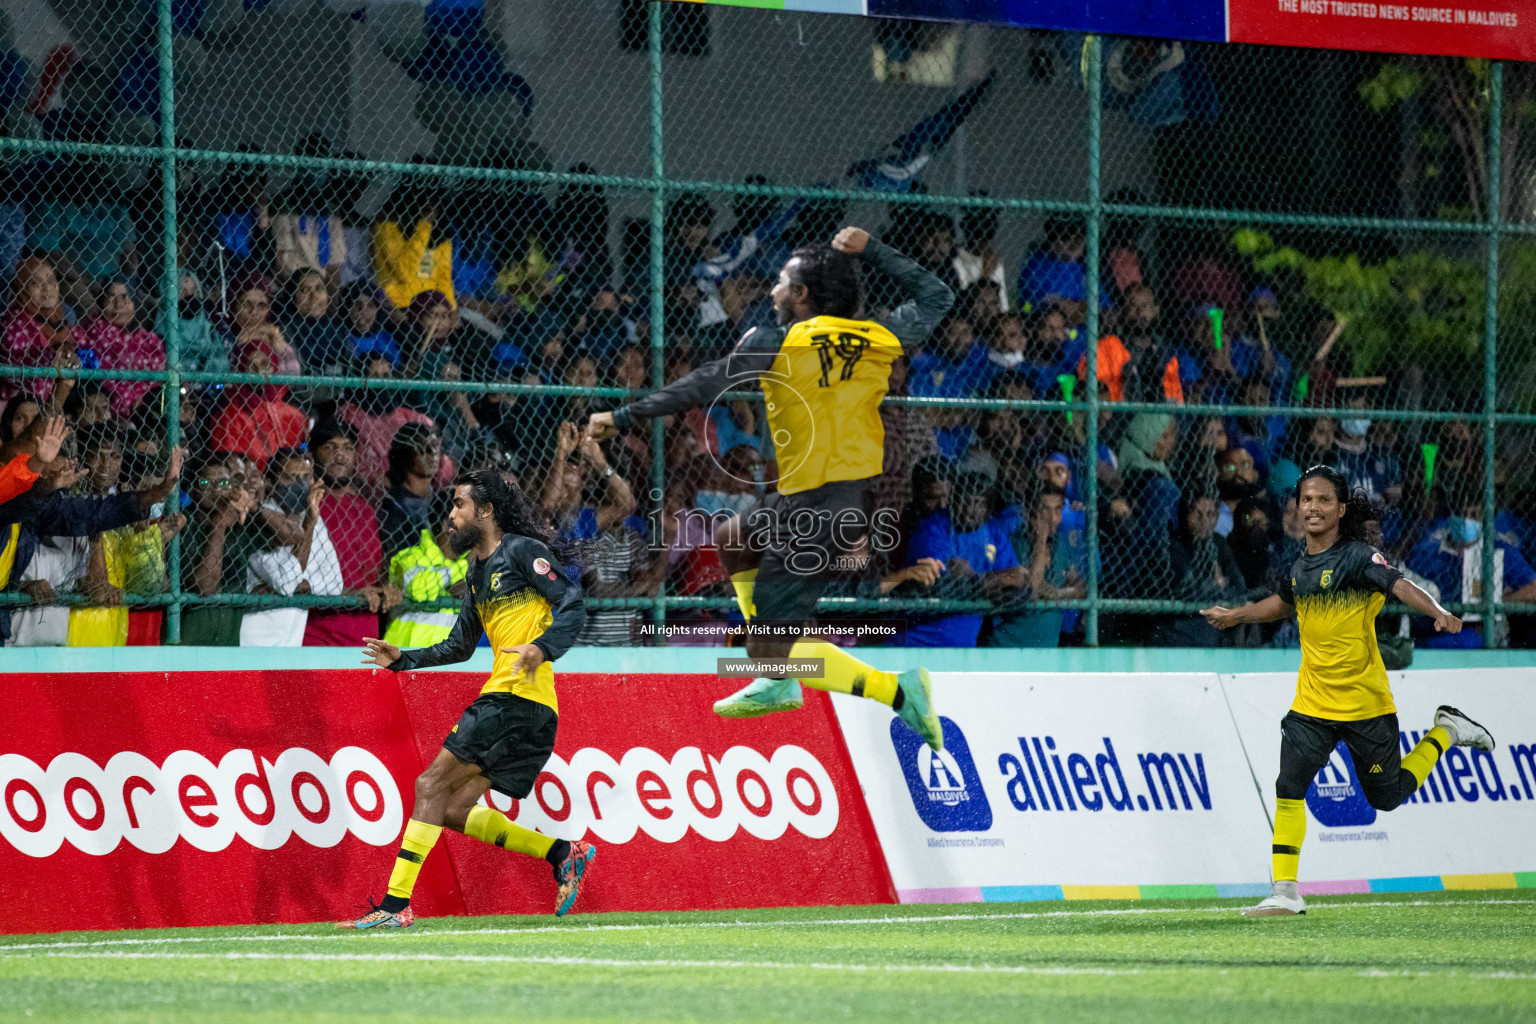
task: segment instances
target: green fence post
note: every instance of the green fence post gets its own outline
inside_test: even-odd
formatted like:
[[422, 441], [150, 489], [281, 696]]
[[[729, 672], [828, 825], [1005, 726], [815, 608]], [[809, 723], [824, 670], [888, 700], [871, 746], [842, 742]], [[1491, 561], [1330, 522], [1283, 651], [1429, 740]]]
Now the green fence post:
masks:
[[[651, 385], [659, 390], [664, 384], [665, 306], [665, 228], [667, 195], [664, 180], [664, 139], [662, 49], [662, 0], [651, 0], [648, 12], [648, 55], [650, 90], [652, 193], [650, 228], [649, 291], [651, 362]], [[652, 459], [652, 486], [655, 502], [659, 508], [665, 508], [665, 443], [663, 418], [657, 417], [651, 421]], [[659, 582], [654, 604], [655, 642], [660, 643], [667, 609], [665, 580]]]
[[[179, 262], [177, 248], [177, 182], [174, 79], [174, 39], [171, 0], [157, 0], [157, 40], [159, 84], [160, 150], [163, 244], [160, 306], [167, 328], [164, 340], [168, 377], [162, 390], [166, 421], [167, 456], [180, 442]], [[171, 598], [166, 617], [166, 642], [179, 645], [181, 638], [181, 539], [179, 533], [170, 543], [167, 559], [167, 572]], [[166, 499], [167, 513], [180, 513], [180, 485]]]
[[1085, 641], [1088, 646], [1099, 645], [1100, 560], [1099, 555], [1097, 458], [1099, 439], [1099, 407], [1097, 357], [1100, 317], [1100, 251], [1102, 206], [1100, 172], [1102, 103], [1101, 86], [1102, 43], [1098, 35], [1090, 35], [1086, 39], [1088, 112], [1087, 188], [1090, 211], [1087, 217], [1085, 259], [1087, 306], [1085, 329], [1087, 334], [1085, 399], [1087, 406], [1086, 412], [1084, 500], [1086, 507], [1087, 557], [1087, 609], [1085, 623]]
[[1494, 478], [1496, 455], [1497, 374], [1496, 370], [1500, 245], [1501, 241], [1502, 101], [1502, 63], [1494, 62], [1491, 67], [1489, 84], [1487, 253], [1486, 258], [1484, 364], [1484, 466], [1481, 593], [1484, 648], [1496, 646], [1494, 575], [1496, 534], [1495, 527], [1495, 491]]

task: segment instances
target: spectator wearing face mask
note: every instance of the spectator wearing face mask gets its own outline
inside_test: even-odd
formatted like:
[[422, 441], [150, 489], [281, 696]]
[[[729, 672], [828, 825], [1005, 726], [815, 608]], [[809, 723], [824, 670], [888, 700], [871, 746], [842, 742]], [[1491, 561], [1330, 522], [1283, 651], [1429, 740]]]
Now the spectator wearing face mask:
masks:
[[[1476, 604], [1483, 600], [1483, 511], [1481, 502], [1472, 498], [1454, 504], [1448, 517], [1431, 527], [1426, 537], [1409, 552], [1406, 562], [1409, 569], [1438, 586], [1442, 601]], [[1536, 572], [1517, 548], [1495, 538], [1493, 596], [1496, 602], [1522, 603], [1536, 601]], [[1458, 635], [1425, 634], [1416, 641], [1429, 648], [1482, 648], [1486, 625], [1479, 610], [1469, 607], [1460, 614], [1467, 627]], [[1508, 632], [1507, 616], [1499, 612], [1495, 624], [1495, 646], [1507, 646]], [[1476, 493], [1467, 483], [1451, 479], [1440, 484], [1444, 493], [1459, 494]]]
[[1348, 482], [1351, 490], [1363, 490], [1373, 502], [1394, 506], [1402, 498], [1402, 476], [1400, 464], [1394, 455], [1371, 442], [1369, 438], [1372, 420], [1364, 415], [1356, 414], [1339, 420], [1340, 432], [1336, 442], [1338, 468]]
[[[230, 370], [230, 340], [223, 330], [215, 326], [204, 308], [204, 297], [202, 285], [197, 276], [183, 269], [179, 274], [179, 294], [176, 325], [180, 368], [185, 372], [225, 373]], [[161, 338], [168, 336], [171, 326], [167, 311], [162, 309], [156, 323], [156, 330]]]
[[[267, 470], [268, 496], [265, 506], [297, 523], [297, 536], [289, 543], [280, 543], [251, 555], [247, 569], [247, 591], [254, 594], [289, 596], [333, 596], [343, 594], [344, 584], [337, 551], [319, 511], [327, 488], [314, 482], [312, 461], [304, 450], [290, 447], [274, 453]], [[270, 608], [247, 612], [241, 624], [240, 646], [270, 646], [297, 647], [303, 643], [309, 614], [308, 606]]]

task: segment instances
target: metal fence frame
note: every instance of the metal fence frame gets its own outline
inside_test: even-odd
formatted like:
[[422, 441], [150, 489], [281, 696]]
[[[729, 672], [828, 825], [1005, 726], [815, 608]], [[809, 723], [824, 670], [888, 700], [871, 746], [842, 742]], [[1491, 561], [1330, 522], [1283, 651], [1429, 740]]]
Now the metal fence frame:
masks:
[[[1505, 223], [1500, 216], [1503, 97], [1502, 63], [1491, 64], [1488, 88], [1488, 207], [1482, 220], [1455, 221], [1294, 214], [1227, 209], [1105, 203], [1100, 192], [1103, 40], [1089, 35], [1084, 51], [1088, 104], [1087, 201], [1058, 201], [1002, 196], [910, 195], [860, 189], [758, 185], [668, 178], [665, 160], [662, 0], [648, 0], [650, 175], [645, 177], [499, 169], [180, 148], [177, 143], [172, 0], [157, 0], [157, 47], [159, 78], [159, 145], [128, 146], [0, 137], [0, 154], [49, 153], [158, 163], [160, 171], [164, 257], [160, 285], [160, 308], [174, 308], [178, 297], [177, 174], [180, 163], [253, 164], [275, 168], [353, 171], [544, 184], [584, 184], [649, 192], [651, 376], [654, 388], [662, 385], [664, 369], [664, 228], [668, 198], [692, 192], [914, 204], [948, 209], [982, 207], [1006, 211], [1080, 215], [1086, 226], [1087, 382], [1080, 401], [894, 398], [887, 401], [910, 405], [1048, 411], [1080, 410], [1087, 415], [1085, 451], [1098, 450], [1099, 411], [1168, 411], [1162, 403], [1102, 402], [1098, 398], [1099, 280], [1101, 230], [1106, 216], [1131, 215], [1152, 219], [1340, 229], [1422, 232], [1486, 238], [1486, 302], [1482, 412], [1371, 410], [1374, 418], [1428, 421], [1478, 419], [1484, 442], [1483, 537], [1495, 537], [1495, 451], [1498, 425], [1536, 425], [1536, 414], [1508, 413], [1497, 410], [1497, 348], [1500, 244], [1509, 238], [1536, 234], [1536, 225]], [[178, 320], [171, 316], [165, 341], [166, 371], [71, 371], [73, 378], [163, 381], [169, 447], [179, 444], [179, 386], [185, 382], [263, 383], [450, 390], [484, 392], [493, 385], [468, 381], [367, 380], [357, 377], [294, 377], [180, 372]], [[1087, 645], [1098, 646], [1101, 613], [1195, 612], [1199, 606], [1188, 602], [1100, 598], [1097, 474], [1088, 471], [1085, 481], [1088, 553], [1087, 595], [1085, 600], [1025, 603], [1022, 608], [1084, 608]], [[206, 597], [182, 591], [180, 565], [181, 539], [173, 538], [167, 558], [168, 594], [123, 596], [127, 604], [165, 607], [167, 642], [180, 643], [181, 610], [190, 605], [361, 607], [363, 598], [226, 594]], [[978, 600], [823, 598], [826, 610], [981, 611], [993, 606]], [[649, 608], [659, 625], [671, 609], [734, 608], [731, 600], [670, 596], [663, 585], [655, 597], [590, 599], [592, 605], [607, 608]], [[1176, 407], [1181, 414], [1239, 414], [1309, 418], [1345, 415], [1343, 409], [1191, 404]], [[494, 390], [547, 395], [627, 396], [621, 389], [497, 384]], [[1492, 587], [1484, 587], [1480, 604], [1464, 606], [1491, 623], [1497, 611], [1536, 612], [1536, 606], [1495, 602]], [[665, 467], [662, 423], [652, 422], [652, 485], [662, 493]], [[16, 378], [61, 375], [54, 369], [0, 366], [0, 375]], [[1494, 579], [1494, 544], [1483, 544], [1482, 580]], [[0, 605], [26, 604], [25, 595], [0, 594]], [[1483, 644], [1494, 646], [1495, 630], [1486, 629]]]

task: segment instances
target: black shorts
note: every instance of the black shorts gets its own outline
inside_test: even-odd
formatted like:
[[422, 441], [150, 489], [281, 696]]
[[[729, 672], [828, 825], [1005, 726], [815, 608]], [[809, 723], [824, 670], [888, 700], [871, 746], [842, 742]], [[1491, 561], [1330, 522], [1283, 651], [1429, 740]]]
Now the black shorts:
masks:
[[1346, 744], [1364, 795], [1374, 808], [1395, 807], [1401, 800], [1402, 775], [1398, 715], [1391, 714], [1355, 721], [1339, 721], [1316, 718], [1291, 711], [1282, 719], [1281, 765], [1275, 792], [1280, 799], [1304, 799], [1311, 782], [1328, 761], [1337, 744], [1342, 741]]
[[477, 765], [494, 790], [516, 799], [523, 799], [529, 794], [540, 771], [553, 752], [557, 726], [557, 714], [546, 705], [506, 692], [482, 693], [467, 709], [443, 743], [443, 747], [463, 762]]
[[820, 597], [831, 578], [850, 571], [850, 559], [859, 551], [867, 552], [874, 500], [872, 479], [837, 481], [806, 491], [788, 495], [772, 494], [763, 505], [746, 514], [743, 533], [747, 546], [762, 553], [753, 592], [757, 620], [764, 623], [799, 623], [811, 620]]

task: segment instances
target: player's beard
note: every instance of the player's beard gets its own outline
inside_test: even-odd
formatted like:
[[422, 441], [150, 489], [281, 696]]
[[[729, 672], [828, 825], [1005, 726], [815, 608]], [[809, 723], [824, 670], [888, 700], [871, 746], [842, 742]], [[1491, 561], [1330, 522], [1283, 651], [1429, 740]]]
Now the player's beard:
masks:
[[450, 525], [447, 532], [448, 539], [453, 550], [460, 555], [465, 554], [477, 547], [484, 538], [484, 530], [477, 524], [473, 523], [468, 526], [461, 528]]

